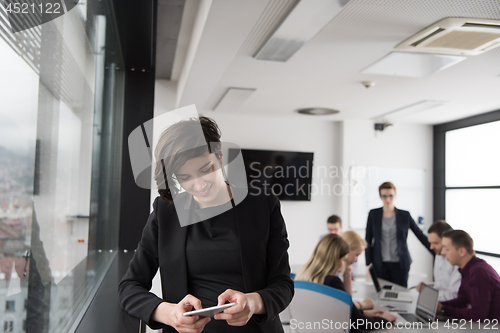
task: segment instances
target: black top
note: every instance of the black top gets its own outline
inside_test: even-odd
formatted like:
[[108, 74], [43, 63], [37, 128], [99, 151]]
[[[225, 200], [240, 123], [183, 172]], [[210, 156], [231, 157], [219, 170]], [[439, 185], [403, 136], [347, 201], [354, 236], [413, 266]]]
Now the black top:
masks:
[[[243, 279], [240, 246], [238, 239], [237, 227], [233, 210], [228, 210], [221, 214], [189, 226], [186, 245], [186, 255], [188, 279], [188, 292], [200, 300], [203, 308], [214, 306], [218, 303], [217, 299], [219, 295], [228, 289], [244, 292], [245, 288]], [[204, 332], [209, 333], [214, 332], [260, 332], [255, 321], [251, 320], [243, 327], [229, 326], [225, 320], [212, 320], [205, 327]], [[209, 211], [213, 208], [204, 208], [196, 211], [201, 215], [207, 213], [212, 216]], [[231, 205], [230, 201], [226, 205]]]
[[[351, 322], [357, 322], [358, 319], [362, 319], [363, 324], [355, 327], [358, 329], [352, 329], [351, 332], [358, 333], [360, 328], [362, 330], [366, 329], [366, 325], [364, 325], [367, 321], [371, 323], [380, 322], [388, 322], [387, 320], [381, 317], [369, 317], [364, 315], [362, 310], [357, 309], [352, 303]], [[325, 279], [323, 284], [339, 290], [345, 291], [345, 289], [342, 281], [336, 276], [329, 275]]]
[[[267, 333], [284, 332], [278, 314], [285, 309], [293, 297], [294, 289], [290, 274], [287, 250], [289, 246], [285, 224], [280, 209], [280, 203], [276, 197], [249, 187], [249, 194], [231, 210], [235, 215], [240, 252], [242, 275], [246, 293], [257, 292], [262, 298], [266, 311], [265, 315], [254, 315], [251, 320], [258, 325], [260, 332]], [[130, 314], [140, 318], [152, 328], [156, 329], [163, 328], [165, 333], [176, 333], [175, 329], [152, 320], [151, 315], [161, 301], [177, 303], [188, 294], [188, 267], [186, 250], [187, 246], [188, 227], [181, 227], [175, 206], [157, 198], [153, 205], [153, 210], [143, 231], [142, 237], [128, 269], [119, 286], [119, 294], [122, 307]], [[161, 298], [149, 292], [153, 277], [160, 268], [162, 292]], [[179, 195], [188, 196], [188, 192]], [[232, 188], [234, 192], [240, 189]]]

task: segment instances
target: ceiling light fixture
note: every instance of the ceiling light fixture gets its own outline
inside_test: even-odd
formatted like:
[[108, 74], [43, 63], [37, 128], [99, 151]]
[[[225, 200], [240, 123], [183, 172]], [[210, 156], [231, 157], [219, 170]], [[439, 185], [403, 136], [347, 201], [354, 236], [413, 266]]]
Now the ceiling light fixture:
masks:
[[388, 55], [362, 70], [361, 73], [368, 74], [376, 74], [409, 77], [422, 78], [449, 67], [466, 59], [466, 56], [442, 55], [419, 53], [395, 52], [388, 53]]
[[225, 93], [219, 101], [214, 108], [214, 111], [223, 112], [232, 112], [237, 110], [256, 90], [251, 88], [234, 88], [232, 87], [227, 89]]
[[291, 10], [284, 20], [256, 53], [253, 57], [259, 60], [267, 60], [272, 61], [285, 62], [303, 46], [308, 41], [316, 35], [320, 31], [340, 12], [348, 1], [317, 0], [312, 1], [299, 1]]
[[416, 113], [425, 111], [434, 108], [439, 107], [448, 103], [448, 101], [438, 100], [425, 100], [391, 111], [386, 113], [375, 118], [376, 119], [384, 119], [389, 121], [393, 121]]
[[321, 115], [327, 115], [338, 114], [340, 111], [332, 109], [326, 108], [302, 108], [295, 111], [301, 114], [318, 116]]

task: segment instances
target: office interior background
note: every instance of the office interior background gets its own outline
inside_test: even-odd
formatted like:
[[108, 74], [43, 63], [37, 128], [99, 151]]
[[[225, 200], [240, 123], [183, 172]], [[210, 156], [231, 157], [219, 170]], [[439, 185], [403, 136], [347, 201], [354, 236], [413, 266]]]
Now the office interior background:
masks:
[[[311, 200], [281, 202], [290, 242], [290, 263], [295, 271], [308, 259], [320, 236], [326, 232], [326, 218], [334, 213], [343, 217], [344, 230], [352, 229], [364, 236], [364, 218], [353, 202], [353, 168], [406, 174], [415, 170], [418, 174], [419, 215], [414, 217], [425, 232], [435, 219], [444, 219], [454, 227], [466, 230], [475, 240], [477, 253], [500, 272], [500, 252], [495, 240], [499, 233], [500, 171], [500, 49], [493, 46], [500, 36], [500, 2], [493, 0], [301, 0], [159, 0], [135, 1], [83, 0], [49, 22], [39, 15], [27, 15], [31, 28], [15, 32], [24, 23], [8, 13], [7, 1], [0, 4], [0, 211], [0, 322], [5, 332], [135, 332], [136, 322], [121, 311], [116, 296], [117, 285], [137, 244], [156, 193], [136, 186], [130, 163], [127, 140], [131, 131], [150, 119], [180, 107], [195, 104], [199, 114], [214, 118], [221, 128], [223, 141], [236, 143], [240, 148], [314, 153]], [[491, 48], [479, 54], [447, 54], [396, 49], [400, 43], [447, 17], [493, 20], [478, 29], [490, 29]], [[409, 275], [415, 282], [432, 278], [432, 258], [411, 233], [408, 244], [414, 261]], [[326, 108], [340, 111], [330, 115], [303, 115], [296, 111], [305, 108]], [[268, 42], [284, 36], [297, 42], [293, 46], [271, 47]], [[400, 196], [413, 193], [411, 181], [401, 186]], [[293, 16], [304, 25], [289, 23], [290, 31], [279, 30]], [[431, 71], [417, 71], [421, 63], [439, 65]], [[425, 60], [404, 57], [409, 54], [424, 56]], [[360, 256], [359, 274], [363, 273], [364, 263]], [[386, 59], [402, 54], [404, 59]], [[303, 7], [303, 16], [294, 10]]]

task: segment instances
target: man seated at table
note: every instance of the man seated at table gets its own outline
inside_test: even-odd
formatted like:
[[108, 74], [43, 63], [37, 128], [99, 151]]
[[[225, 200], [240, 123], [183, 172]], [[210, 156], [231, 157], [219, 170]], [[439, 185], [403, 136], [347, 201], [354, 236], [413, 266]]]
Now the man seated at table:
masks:
[[329, 217], [327, 221], [327, 225], [328, 233], [331, 234], [336, 234], [340, 235], [342, 232], [342, 221], [340, 217], [336, 215], [333, 215]]
[[500, 319], [500, 277], [496, 271], [485, 261], [475, 256], [473, 241], [469, 234], [462, 230], [451, 230], [443, 233], [442, 244], [443, 248], [442, 253], [452, 265], [458, 265], [462, 278], [460, 287], [457, 298], [449, 301], [438, 303], [437, 312], [445, 315], [472, 321], [490, 319], [488, 320]]
[[[430, 248], [436, 253], [434, 264], [434, 283], [433, 287], [439, 291], [439, 301], [446, 301], [457, 298], [459, 289], [461, 282], [461, 275], [458, 269], [460, 267], [451, 265], [441, 253], [442, 251], [442, 236], [445, 231], [453, 230], [451, 226], [443, 220], [439, 220], [432, 224], [428, 231], [428, 235], [427, 237], [430, 244]], [[424, 282], [420, 282], [416, 288], [419, 293], [426, 285]]]

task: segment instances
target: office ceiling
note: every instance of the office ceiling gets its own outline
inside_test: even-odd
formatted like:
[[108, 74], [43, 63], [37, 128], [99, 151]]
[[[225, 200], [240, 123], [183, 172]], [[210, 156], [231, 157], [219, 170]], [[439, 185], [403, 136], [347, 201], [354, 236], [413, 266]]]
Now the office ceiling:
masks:
[[[252, 57], [294, 3], [288, 0], [186, 0], [175, 55], [171, 77], [163, 77], [157, 73], [157, 78], [177, 81], [177, 107], [196, 103], [198, 111], [208, 115], [214, 108], [229, 87], [257, 89], [241, 106], [230, 113], [246, 115], [267, 115], [298, 118], [311, 117], [298, 114], [293, 110], [309, 107], [324, 107], [340, 110], [340, 114], [317, 117], [324, 120], [373, 119], [386, 113], [423, 100], [448, 100], [446, 105], [404, 117], [397, 121], [426, 124], [437, 124], [500, 109], [500, 47], [476, 56], [468, 56], [466, 60], [424, 78], [411, 78], [360, 73], [361, 70], [393, 51], [397, 44], [444, 17], [462, 17], [500, 19], [500, 0], [351, 0], [332, 21], [285, 63], [257, 60]], [[374, 81], [376, 86], [366, 89], [361, 81]], [[166, 15], [158, 15], [159, 26]], [[157, 63], [162, 62], [162, 54], [157, 54]]]

